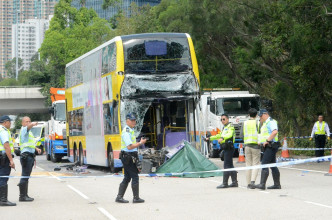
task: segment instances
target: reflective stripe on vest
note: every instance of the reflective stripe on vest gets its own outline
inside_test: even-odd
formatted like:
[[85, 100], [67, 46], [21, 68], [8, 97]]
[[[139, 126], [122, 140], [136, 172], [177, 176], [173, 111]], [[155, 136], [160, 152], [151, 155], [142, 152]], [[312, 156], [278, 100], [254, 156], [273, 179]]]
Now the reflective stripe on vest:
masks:
[[35, 147], [35, 139], [31, 131], [28, 131], [29, 137], [28, 142], [24, 143], [21, 142], [21, 135], [22, 129], [21, 129], [19, 137], [20, 148], [21, 152], [25, 147], [32, 148], [34, 149]]
[[[261, 128], [261, 132], [259, 136], [259, 143], [263, 143], [266, 142], [267, 139], [270, 135], [268, 131], [267, 125], [272, 121], [269, 119], [267, 119], [263, 124]], [[278, 134], [277, 134], [274, 139], [276, 141], [278, 141]], [[277, 124], [277, 121], [273, 119], [271, 120], [274, 120]]]
[[322, 122], [322, 127], [319, 126], [319, 121], [317, 121], [316, 124], [317, 129], [315, 133], [315, 134], [320, 135], [325, 135], [325, 121]]
[[[131, 140], [134, 145], [136, 143], [136, 139], [135, 134], [133, 129], [129, 132], [131, 136]], [[121, 137], [121, 150], [127, 148], [125, 144], [125, 143]], [[128, 131], [125, 130], [128, 128], [128, 127], [127, 126], [123, 129], [122, 134]]]
[[253, 119], [251, 119], [249, 120], [244, 122], [243, 128], [244, 136], [244, 143], [247, 144], [257, 144], [258, 142], [257, 122], [257, 121]]
[[[5, 131], [7, 131], [9, 139], [9, 144], [11, 151], [12, 154], [14, 151], [14, 145], [12, 140], [10, 131], [7, 129], [5, 129], [2, 125], [0, 128], [0, 132]], [[0, 140], [0, 150], [1, 152], [5, 152], [5, 150], [4, 146]]]

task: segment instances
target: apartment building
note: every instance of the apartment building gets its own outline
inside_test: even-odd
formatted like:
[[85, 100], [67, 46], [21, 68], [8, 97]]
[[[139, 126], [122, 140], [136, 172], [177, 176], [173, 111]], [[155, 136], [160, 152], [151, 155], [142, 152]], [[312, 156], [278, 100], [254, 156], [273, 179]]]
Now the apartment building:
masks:
[[13, 50], [12, 48], [13, 44], [12, 39], [14, 34], [12, 34], [12, 25], [22, 24], [26, 23], [25, 21], [29, 19], [48, 19], [49, 15], [53, 15], [54, 11], [54, 5], [60, 0], [0, 0], [0, 56], [0, 74], [2, 77], [6, 77], [5, 66], [6, 62], [12, 59]]

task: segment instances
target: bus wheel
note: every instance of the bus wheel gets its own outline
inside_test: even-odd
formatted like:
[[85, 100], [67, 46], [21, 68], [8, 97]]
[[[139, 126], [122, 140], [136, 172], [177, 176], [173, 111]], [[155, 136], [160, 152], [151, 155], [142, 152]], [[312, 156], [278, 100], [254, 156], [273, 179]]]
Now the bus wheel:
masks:
[[73, 152], [73, 162], [76, 163], [78, 159], [77, 156], [77, 149], [75, 144]]
[[115, 172], [114, 161], [114, 155], [112, 150], [109, 150], [108, 157], [108, 165], [111, 173], [114, 173]]
[[79, 156], [78, 160], [79, 164], [77, 165], [82, 166], [84, 164], [83, 155], [82, 145], [81, 147], [80, 145], [79, 150]]

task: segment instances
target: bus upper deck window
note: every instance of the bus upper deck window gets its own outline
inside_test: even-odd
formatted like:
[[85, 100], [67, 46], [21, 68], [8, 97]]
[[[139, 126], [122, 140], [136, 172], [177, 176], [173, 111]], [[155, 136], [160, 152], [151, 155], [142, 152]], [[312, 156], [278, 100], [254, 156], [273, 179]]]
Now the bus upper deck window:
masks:
[[166, 42], [162, 41], [146, 41], [145, 44], [145, 49], [146, 55], [151, 56], [160, 56], [167, 55], [167, 46]]

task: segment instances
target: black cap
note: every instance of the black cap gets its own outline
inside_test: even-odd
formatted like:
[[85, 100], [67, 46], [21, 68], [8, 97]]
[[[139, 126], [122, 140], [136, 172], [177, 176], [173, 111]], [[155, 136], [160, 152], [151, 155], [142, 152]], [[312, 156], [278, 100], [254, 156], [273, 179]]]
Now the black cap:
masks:
[[263, 116], [261, 115], [266, 114], [269, 112], [265, 109], [261, 109], [258, 114], [258, 116]]
[[0, 118], [0, 123], [3, 123], [7, 121], [12, 121], [10, 117], [6, 115], [2, 116]]
[[132, 120], [136, 120], [136, 117], [134, 113], [129, 113], [126, 115], [126, 119]]

